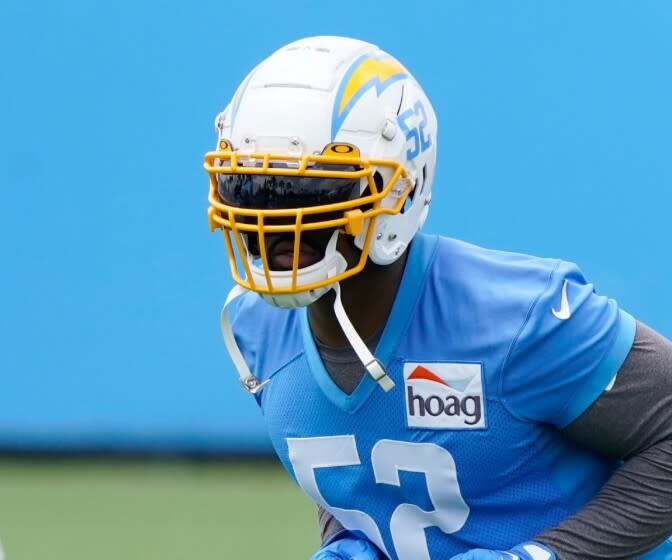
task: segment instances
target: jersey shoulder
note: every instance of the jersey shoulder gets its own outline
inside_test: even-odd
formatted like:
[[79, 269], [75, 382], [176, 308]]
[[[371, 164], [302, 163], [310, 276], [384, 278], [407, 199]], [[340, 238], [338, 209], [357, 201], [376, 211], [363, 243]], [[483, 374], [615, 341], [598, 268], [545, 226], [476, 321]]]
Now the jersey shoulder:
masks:
[[434, 315], [448, 336], [458, 337], [466, 344], [474, 344], [500, 356], [501, 360], [493, 377], [502, 400], [510, 411], [519, 418], [546, 422], [562, 428], [575, 419], [597, 398], [617, 372], [633, 343], [635, 320], [619, 308], [615, 300], [598, 293], [576, 264], [561, 260], [483, 248], [450, 238], [439, 238], [434, 264], [430, 270], [423, 311]]
[[457, 286], [464, 286], [476, 292], [481, 291], [490, 296], [487, 300], [492, 301], [492, 285], [497, 282], [498, 288], [497, 293], [501, 294], [501, 299], [524, 298], [543, 289], [553, 271], [559, 267], [563, 261], [559, 259], [542, 257], [521, 253], [482, 247], [463, 241], [446, 237], [439, 237], [435, 267], [442, 271], [444, 279], [449, 279]]
[[523, 254], [490, 249], [446, 237], [439, 237], [432, 265], [428, 270], [421, 302], [421, 312], [432, 317], [432, 323], [450, 330], [455, 324], [471, 337], [476, 337], [487, 347], [508, 345], [521, 327], [540, 295], [546, 289], [555, 270], [560, 266], [562, 261]]

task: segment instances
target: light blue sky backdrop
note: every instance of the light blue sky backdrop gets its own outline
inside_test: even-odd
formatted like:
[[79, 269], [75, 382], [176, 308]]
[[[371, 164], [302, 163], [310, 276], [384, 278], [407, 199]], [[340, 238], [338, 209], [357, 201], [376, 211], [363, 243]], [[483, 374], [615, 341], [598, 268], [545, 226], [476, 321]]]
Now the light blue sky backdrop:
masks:
[[672, 267], [670, 195], [672, 180], [672, 3], [667, 1], [587, 1], [285, 2], [33, 1], [5, 0], [0, 3], [0, 252], [0, 444], [66, 446], [160, 446], [231, 449], [266, 445], [256, 408], [238, 387], [218, 332], [218, 310], [230, 285], [221, 236], [209, 234], [205, 216], [207, 179], [201, 167], [203, 153], [214, 146], [213, 119], [250, 68], [282, 44], [305, 35], [342, 34], [373, 41], [402, 60], [424, 86], [438, 113], [440, 162], [427, 229], [493, 247], [559, 257], [578, 262], [600, 291], [616, 298], [627, 310], [672, 337]]

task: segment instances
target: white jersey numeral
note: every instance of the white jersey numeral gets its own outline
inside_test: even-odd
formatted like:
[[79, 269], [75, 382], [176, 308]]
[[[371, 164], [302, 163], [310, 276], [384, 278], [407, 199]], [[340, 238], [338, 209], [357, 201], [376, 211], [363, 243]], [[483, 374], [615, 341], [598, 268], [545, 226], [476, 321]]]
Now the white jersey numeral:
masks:
[[424, 472], [428, 491], [434, 510], [426, 512], [416, 505], [407, 503], [401, 504], [393, 512], [390, 522], [390, 531], [399, 560], [413, 559], [430, 560], [424, 531], [428, 527], [437, 527], [446, 533], [453, 533], [461, 529], [465, 524], [470, 511], [460, 492], [454, 458], [447, 450], [432, 443], [416, 443], [388, 440], [381, 440], [373, 447], [371, 459], [376, 482], [400, 486], [399, 471]]
[[358, 530], [362, 532], [388, 556], [380, 531], [374, 520], [367, 514], [361, 511], [344, 509], [331, 506], [324, 499], [318, 487], [315, 475], [315, 468], [354, 466], [361, 464], [353, 435], [340, 436], [319, 437], [311, 438], [287, 438], [289, 457], [293, 467], [295, 476], [302, 489], [317, 503], [330, 512], [349, 530]]
[[[434, 510], [426, 511], [414, 504], [402, 503], [394, 511], [390, 520], [390, 532], [398, 560], [431, 560], [424, 531], [428, 527], [437, 527], [446, 533], [454, 533], [463, 527], [469, 515], [469, 509], [460, 492], [455, 462], [452, 456], [446, 449], [430, 443], [415, 443], [390, 440], [381, 440], [372, 448], [371, 461], [376, 483], [400, 486], [399, 471], [424, 473], [429, 496]], [[329, 511], [349, 530], [360, 530], [388, 556], [379, 528], [371, 517], [364, 512], [333, 507], [324, 500], [317, 485], [314, 469], [319, 468], [361, 465], [354, 435], [310, 438], [288, 438], [289, 456], [298, 483], [313, 500]]]

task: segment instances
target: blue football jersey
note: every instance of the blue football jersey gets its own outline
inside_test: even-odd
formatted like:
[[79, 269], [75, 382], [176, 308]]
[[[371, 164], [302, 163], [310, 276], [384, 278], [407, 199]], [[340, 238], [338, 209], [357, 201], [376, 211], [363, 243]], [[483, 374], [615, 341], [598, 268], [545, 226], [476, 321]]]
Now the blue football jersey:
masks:
[[[350, 530], [361, 532], [394, 560], [444, 560], [472, 548], [506, 549], [531, 538], [576, 512], [595, 495], [618, 464], [581, 449], [564, 439], [558, 431], [576, 419], [610, 384], [632, 346], [636, 322], [612, 300], [597, 294], [575, 265], [561, 261], [484, 249], [448, 238], [417, 235], [411, 246], [401, 285], [375, 353], [397, 386], [387, 394], [367, 375], [350, 395], [340, 390], [325, 369], [310, 331], [306, 309], [284, 310], [268, 305], [256, 294], [246, 294], [239, 302], [232, 327], [251, 371], [267, 384], [258, 398], [275, 449], [282, 463], [302, 489]], [[665, 558], [652, 552], [647, 558]]]

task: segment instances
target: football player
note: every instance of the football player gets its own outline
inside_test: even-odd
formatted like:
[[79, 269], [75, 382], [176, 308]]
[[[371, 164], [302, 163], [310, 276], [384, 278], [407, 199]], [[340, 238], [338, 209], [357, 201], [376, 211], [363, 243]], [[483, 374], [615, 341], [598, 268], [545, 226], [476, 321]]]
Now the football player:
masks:
[[290, 43], [260, 63], [243, 81], [229, 105], [216, 119], [217, 147], [204, 158], [210, 181], [210, 226], [222, 230], [235, 284], [222, 313], [222, 332], [244, 388], [257, 398], [277, 454], [294, 480], [318, 505], [323, 544], [313, 560], [389, 558], [399, 560], [591, 559], [672, 559], [672, 441], [672, 344], [596, 291], [573, 263], [487, 249], [445, 237], [418, 233], [430, 207], [436, 162], [437, 122], [431, 103], [408, 70], [396, 59], [367, 42], [339, 37], [314, 37]]

